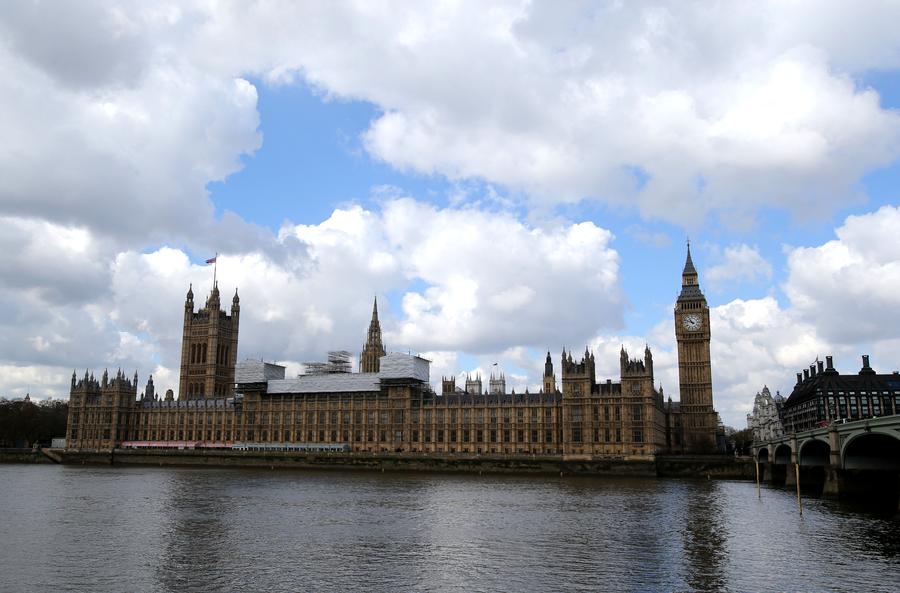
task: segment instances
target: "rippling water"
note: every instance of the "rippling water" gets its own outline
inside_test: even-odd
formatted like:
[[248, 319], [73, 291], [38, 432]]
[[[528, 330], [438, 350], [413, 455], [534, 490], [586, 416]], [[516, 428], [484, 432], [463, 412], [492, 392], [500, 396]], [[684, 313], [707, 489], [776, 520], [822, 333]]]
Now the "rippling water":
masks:
[[266, 591], [849, 591], [900, 591], [900, 519], [869, 514], [827, 501], [807, 499], [801, 519], [792, 492], [764, 488], [760, 502], [753, 483], [611, 478], [482, 476], [193, 469], [0, 465], [0, 591]]

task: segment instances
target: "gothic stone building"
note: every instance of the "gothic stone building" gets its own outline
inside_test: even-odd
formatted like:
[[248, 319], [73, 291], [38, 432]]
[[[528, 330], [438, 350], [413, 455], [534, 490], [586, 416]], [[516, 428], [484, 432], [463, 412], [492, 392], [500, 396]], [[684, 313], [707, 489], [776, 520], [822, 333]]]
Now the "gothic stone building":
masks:
[[716, 433], [718, 425], [718, 418], [713, 406], [710, 342], [711, 337], [709, 307], [699, 286], [698, 275], [693, 263], [688, 245], [686, 262], [682, 274], [682, 290], [676, 302], [675, 313], [675, 331], [677, 344], [680, 391], [680, 410], [684, 435], [684, 451], [701, 453], [716, 451]]
[[772, 396], [768, 387], [764, 386], [763, 390], [755, 395], [753, 412], [747, 415], [747, 427], [752, 430], [753, 441], [757, 443], [767, 442], [784, 436], [784, 430], [781, 419], [781, 413], [784, 401], [783, 397], [777, 391], [775, 397]]
[[189, 289], [185, 302], [179, 389], [181, 396], [189, 400], [196, 399], [204, 399], [208, 393], [215, 397], [230, 397], [233, 393], [235, 363], [237, 359], [238, 332], [240, 309], [239, 298], [236, 290], [233, 298], [230, 316], [220, 309], [220, 298], [218, 286], [214, 283], [212, 291], [203, 308], [195, 313], [194, 308], [192, 285]]
[[430, 387], [429, 361], [416, 356], [385, 352], [375, 303], [358, 372], [319, 372], [287, 378], [283, 366], [249, 360], [235, 364], [240, 303], [235, 293], [230, 317], [221, 309], [216, 285], [202, 310], [195, 313], [191, 289], [186, 298], [179, 398], [157, 396], [151, 377], [144, 392], [138, 395], [137, 376], [128, 380], [120, 371], [113, 380], [96, 381], [88, 372], [80, 381], [73, 375], [67, 436], [70, 448], [107, 449], [119, 446], [182, 446], [188, 442], [227, 447], [235, 443], [327, 443], [348, 445], [353, 451], [464, 454], [527, 454], [587, 456], [649, 457], [664, 452], [711, 451], [715, 428], [710, 381], [708, 312], [688, 253], [681, 297], [675, 311], [680, 365], [683, 405], [664, 401], [662, 389], [655, 386], [652, 354], [648, 346], [642, 359], [632, 359], [623, 347], [620, 353], [620, 381], [597, 381], [594, 355], [587, 349], [578, 359], [564, 350], [559, 361], [559, 384], [549, 352], [546, 358], [542, 389], [537, 393], [506, 391], [504, 376], [491, 376], [490, 389], [483, 393], [480, 378], [467, 378], [465, 389], [457, 388], [455, 378], [443, 379], [440, 395]]

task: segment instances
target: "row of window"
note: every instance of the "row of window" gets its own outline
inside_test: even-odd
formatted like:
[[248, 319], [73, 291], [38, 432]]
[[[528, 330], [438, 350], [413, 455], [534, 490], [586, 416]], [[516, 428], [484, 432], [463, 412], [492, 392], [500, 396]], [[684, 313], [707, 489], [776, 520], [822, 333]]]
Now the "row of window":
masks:
[[[189, 346], [189, 364], [203, 364], [207, 362], [208, 346], [206, 343], [194, 343]], [[216, 354], [216, 363], [220, 365], [227, 365], [230, 354], [230, 345], [226, 345], [218, 344]]]
[[[435, 430], [410, 430], [411, 441], [429, 443], [471, 443], [551, 443], [555, 442], [555, 430], [472, 430], [468, 429], [450, 430], [437, 429]], [[331, 430], [290, 431], [246, 430], [246, 440], [256, 440], [258, 434], [260, 442], [275, 442], [299, 440], [322, 442], [350, 442], [351, 433], [355, 442], [404, 442], [404, 431], [372, 430], [343, 431]], [[137, 440], [219, 440], [232, 441], [232, 431], [212, 430], [167, 430], [141, 430]], [[623, 442], [623, 432], [621, 428], [596, 430], [574, 428], [571, 432], [571, 442], [579, 443], [592, 441], [596, 443], [609, 442]], [[643, 429], [632, 429], [630, 443], [644, 443]], [[74, 430], [72, 439], [78, 437]]]
[[[144, 414], [139, 417], [138, 427], [142, 428], [164, 426], [199, 426], [205, 423], [207, 426], [220, 425], [238, 425], [242, 424], [240, 415], [235, 414], [205, 415], [148, 415]], [[246, 418], [246, 425], [269, 425], [270, 418], [275, 426], [281, 426], [283, 420], [286, 425], [290, 425], [290, 415], [286, 414], [283, 419], [278, 413], [270, 417], [266, 414], [261, 414], [257, 417], [254, 413], [247, 413]], [[336, 417], [332, 415], [330, 423], [324, 413], [317, 416], [310, 415], [311, 421], [306, 426], [341, 426], [338, 422]], [[368, 416], [369, 424], [360, 423], [352, 426], [389, 426], [391, 417], [385, 414], [377, 417], [378, 423], [374, 415]], [[487, 426], [523, 426], [530, 427], [534, 423], [521, 421], [514, 423], [506, 418], [503, 422], [492, 422]], [[400, 413], [393, 415], [394, 425], [402, 425], [404, 416]], [[580, 418], [566, 424], [580, 425], [586, 421]], [[345, 416], [343, 426], [349, 426], [349, 418]], [[451, 418], [449, 424], [453, 427], [455, 419]], [[617, 417], [613, 422], [620, 423], [621, 419]], [[556, 424], [551, 421], [542, 424], [551, 425]], [[443, 426], [445, 422], [441, 422], [436, 426]], [[595, 427], [600, 421], [595, 419]], [[479, 422], [475, 426], [485, 426]], [[419, 424], [413, 420], [412, 424]], [[464, 424], [473, 424], [465, 421]], [[641, 420], [639, 415], [636, 420]], [[430, 425], [426, 420], [425, 425]]]
[[881, 416], [891, 415], [900, 410], [900, 395], [880, 394], [854, 394], [844, 395], [842, 391], [835, 395], [831, 391], [827, 397], [821, 396], [796, 405], [784, 411], [786, 428], [790, 431], [796, 432], [813, 428], [824, 422], [846, 420], [858, 420]]
[[219, 397], [223, 397], [229, 394], [228, 388], [228, 384], [218, 384], [214, 385], [212, 394], [205, 393], [205, 382], [191, 382], [187, 384], [188, 398], [192, 398], [192, 396], [198, 396], [213, 395]]

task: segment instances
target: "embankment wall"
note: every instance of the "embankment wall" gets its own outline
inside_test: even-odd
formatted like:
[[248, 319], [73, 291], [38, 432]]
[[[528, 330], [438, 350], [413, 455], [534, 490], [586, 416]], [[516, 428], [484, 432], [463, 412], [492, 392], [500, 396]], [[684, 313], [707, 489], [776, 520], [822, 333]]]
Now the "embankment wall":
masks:
[[417, 454], [383, 454], [344, 453], [336, 454], [283, 452], [118, 450], [112, 451], [57, 451], [65, 464], [145, 465], [204, 467], [247, 467], [279, 469], [363, 470], [392, 471], [543, 474], [685, 477], [727, 479], [753, 479], [755, 475], [752, 462], [721, 456], [672, 456], [658, 457], [654, 460], [635, 458], [590, 459], [559, 456], [436, 456]]
[[46, 457], [38, 450], [27, 448], [0, 448], [0, 463], [52, 463], [52, 461]]

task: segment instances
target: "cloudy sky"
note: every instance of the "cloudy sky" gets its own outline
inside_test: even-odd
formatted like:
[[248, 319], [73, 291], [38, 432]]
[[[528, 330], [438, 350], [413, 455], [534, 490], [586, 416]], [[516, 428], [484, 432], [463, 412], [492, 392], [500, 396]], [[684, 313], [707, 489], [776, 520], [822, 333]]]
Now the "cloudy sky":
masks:
[[657, 360], [657, 381], [677, 400], [673, 315], [688, 236], [712, 312], [714, 399], [727, 424], [738, 426], [762, 385], [790, 393], [795, 371], [830, 353], [841, 371], [856, 372], [861, 353], [870, 353], [877, 371], [900, 370], [900, 32], [900, 4], [879, 2], [492, 2], [366, 2], [4, 2], [0, 8], [0, 322], [0, 396], [66, 397], [71, 369], [123, 368], [153, 375], [158, 389], [177, 388], [182, 304], [190, 282], [201, 300], [212, 284], [212, 270], [203, 262], [219, 252], [219, 286], [228, 296], [239, 287], [242, 303], [240, 356], [287, 362], [292, 372], [331, 349], [361, 350], [373, 296], [378, 295], [387, 349], [424, 353], [433, 360], [432, 377], [502, 367], [515, 389], [538, 388], [545, 351], [594, 349], [601, 380], [618, 378], [618, 351], [622, 344], [636, 353], [648, 342]]

